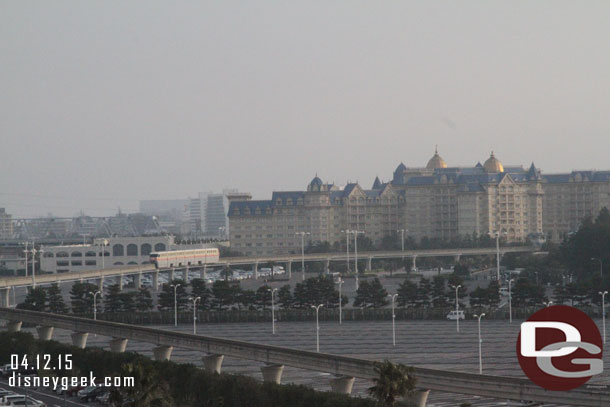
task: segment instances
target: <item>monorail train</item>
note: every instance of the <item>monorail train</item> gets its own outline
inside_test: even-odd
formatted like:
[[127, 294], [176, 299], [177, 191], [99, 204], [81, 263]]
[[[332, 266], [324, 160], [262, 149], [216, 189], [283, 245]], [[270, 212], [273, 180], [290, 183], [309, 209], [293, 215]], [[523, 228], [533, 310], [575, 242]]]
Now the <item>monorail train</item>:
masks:
[[204, 264], [217, 263], [219, 260], [219, 250], [216, 248], [208, 248], [204, 249], [182, 250], [173, 251], [155, 252], [150, 254], [150, 261], [156, 268], [173, 267], [206, 265]]

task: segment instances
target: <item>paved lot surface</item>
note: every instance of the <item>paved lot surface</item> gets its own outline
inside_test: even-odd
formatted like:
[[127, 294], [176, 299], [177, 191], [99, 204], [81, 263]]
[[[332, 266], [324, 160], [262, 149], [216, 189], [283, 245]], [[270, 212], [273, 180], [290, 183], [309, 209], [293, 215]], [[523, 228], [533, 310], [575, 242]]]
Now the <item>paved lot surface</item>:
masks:
[[[460, 333], [456, 333], [456, 323], [449, 321], [396, 321], [396, 347], [392, 346], [392, 331], [391, 322], [346, 322], [341, 325], [336, 322], [321, 322], [320, 327], [320, 351], [329, 353], [355, 356], [380, 360], [385, 358], [410, 365], [465, 372], [478, 372], [477, 324], [474, 320], [460, 322]], [[308, 350], [316, 350], [314, 322], [276, 323], [276, 336], [271, 334], [271, 323], [264, 323], [200, 324], [197, 329], [199, 334], [236, 339]], [[484, 374], [524, 377], [516, 359], [515, 346], [520, 321], [515, 320], [512, 325], [504, 321], [487, 321], [483, 319], [482, 326]], [[281, 381], [307, 385], [323, 391], [330, 390], [328, 373], [308, 371], [286, 367]], [[429, 407], [456, 406], [467, 401], [477, 407], [506, 405], [505, 401], [435, 392], [431, 392]], [[261, 379], [260, 364], [252, 361], [224, 358], [223, 371], [248, 375]], [[175, 349], [171, 359], [178, 362], [189, 362], [202, 367], [201, 355], [195, 352]], [[151, 345], [130, 341], [126, 350], [139, 352], [152, 357]], [[90, 335], [87, 346], [99, 346], [108, 349], [108, 337]], [[356, 380], [353, 395], [365, 396], [370, 383], [363, 380]], [[590, 383], [610, 386], [610, 376], [607, 371], [593, 379]], [[68, 331], [56, 330], [54, 338], [66, 343], [70, 340]], [[192, 325], [180, 325], [177, 329], [181, 331], [192, 331]], [[175, 329], [164, 325], [161, 329]], [[605, 354], [606, 367], [609, 360]], [[508, 405], [520, 405], [514, 402]]]

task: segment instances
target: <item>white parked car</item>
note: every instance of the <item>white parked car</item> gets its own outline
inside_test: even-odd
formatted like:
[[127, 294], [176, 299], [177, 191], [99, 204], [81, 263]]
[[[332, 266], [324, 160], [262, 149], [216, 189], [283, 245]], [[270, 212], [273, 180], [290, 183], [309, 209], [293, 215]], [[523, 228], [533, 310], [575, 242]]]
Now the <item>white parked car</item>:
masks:
[[456, 311], [454, 310], [449, 312], [446, 317], [449, 320], [455, 320], [459, 319], [464, 320], [465, 318], [465, 316], [464, 311]]

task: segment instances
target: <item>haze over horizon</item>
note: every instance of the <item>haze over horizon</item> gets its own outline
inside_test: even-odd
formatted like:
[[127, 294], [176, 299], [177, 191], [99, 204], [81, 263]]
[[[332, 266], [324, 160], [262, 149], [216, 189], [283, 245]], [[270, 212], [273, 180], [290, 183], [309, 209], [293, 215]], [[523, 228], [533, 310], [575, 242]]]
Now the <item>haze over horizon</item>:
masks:
[[491, 149], [504, 164], [529, 166], [532, 161], [546, 173], [586, 169], [609, 170], [610, 112], [610, 3], [601, 0], [582, 3], [563, 1], [515, 2], [372, 2], [349, 0], [330, 2], [208, 2], [120, 1], [86, 2], [70, 1], [38, 2], [9, 0], [0, 3], [0, 152], [0, 205], [16, 218], [43, 215], [72, 216], [80, 211], [97, 216], [137, 210], [139, 200], [194, 197], [198, 192], [235, 188], [267, 200], [273, 190], [302, 190], [316, 173], [326, 182], [358, 181], [368, 189], [376, 176], [388, 181], [397, 165], [425, 166], [436, 146], [449, 166], [472, 166], [488, 158]]

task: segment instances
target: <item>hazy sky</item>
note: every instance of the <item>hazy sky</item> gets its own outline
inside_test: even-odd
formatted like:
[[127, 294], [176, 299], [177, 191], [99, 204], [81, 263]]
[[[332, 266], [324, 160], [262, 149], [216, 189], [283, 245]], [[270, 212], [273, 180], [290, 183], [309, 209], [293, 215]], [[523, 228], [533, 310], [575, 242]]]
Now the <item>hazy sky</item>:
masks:
[[17, 217], [42, 214], [73, 215], [81, 209], [94, 216], [137, 209], [139, 199], [183, 198], [198, 192], [233, 187], [252, 192], [255, 198], [268, 199], [272, 190], [302, 190], [316, 173], [325, 181], [358, 181], [368, 189], [376, 175], [387, 181], [401, 160], [408, 166], [424, 166], [438, 144], [440, 153], [449, 165], [472, 165], [487, 158], [492, 148], [503, 163], [529, 165], [532, 160], [546, 172], [610, 168], [610, 2], [606, 1], [333, 1], [0, 1], [0, 206]]

